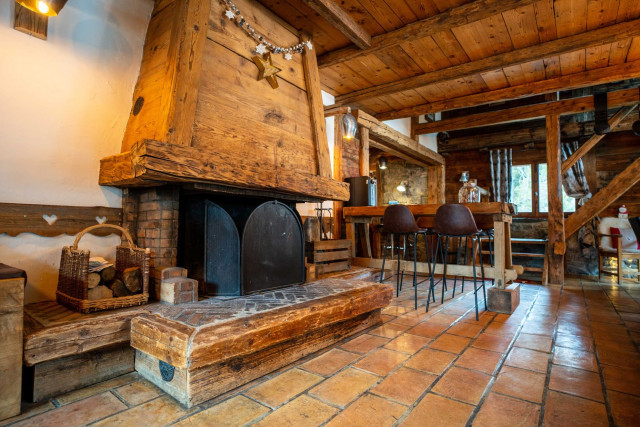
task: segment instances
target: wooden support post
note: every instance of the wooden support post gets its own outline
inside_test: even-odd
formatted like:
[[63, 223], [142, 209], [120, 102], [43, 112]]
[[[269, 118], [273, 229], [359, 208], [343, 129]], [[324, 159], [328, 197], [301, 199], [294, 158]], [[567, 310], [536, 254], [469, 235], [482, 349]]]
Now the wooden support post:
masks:
[[22, 366], [23, 342], [23, 316], [24, 278], [17, 277], [0, 280], [0, 329], [2, 333], [2, 345], [0, 349], [0, 373], [3, 385], [0, 389], [0, 421], [19, 414], [21, 406]]
[[[309, 103], [312, 128], [316, 151], [317, 171], [318, 175], [325, 177], [331, 177], [331, 167], [327, 136], [325, 127], [324, 108], [322, 101], [321, 88], [320, 80], [315, 52], [304, 49], [302, 56], [302, 61], [305, 74], [305, 78], [307, 89], [307, 96]], [[302, 32], [299, 39], [303, 42], [308, 42], [312, 40], [311, 36], [307, 32]]]
[[[342, 164], [343, 148], [343, 139], [341, 123], [343, 115], [339, 114], [339, 115], [334, 116], [334, 146], [333, 179], [342, 182], [343, 180]], [[342, 214], [343, 202], [337, 201], [333, 201], [333, 215], [334, 219], [333, 224], [332, 239], [341, 239], [341, 233], [343, 218]]]
[[559, 118], [557, 114], [546, 116], [547, 136], [547, 174], [548, 196], [548, 225], [549, 247], [549, 282], [552, 284], [562, 284], [564, 279], [564, 259], [565, 247], [564, 224], [561, 178], [561, 153], [560, 146], [561, 142]]
[[360, 149], [359, 158], [360, 176], [369, 176], [369, 129], [360, 125]]

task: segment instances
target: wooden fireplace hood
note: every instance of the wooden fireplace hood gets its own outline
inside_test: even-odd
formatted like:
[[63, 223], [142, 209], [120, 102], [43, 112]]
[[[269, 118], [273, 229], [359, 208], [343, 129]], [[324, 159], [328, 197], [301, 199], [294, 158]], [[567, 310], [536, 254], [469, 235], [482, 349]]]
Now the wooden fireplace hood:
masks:
[[[256, 44], [240, 27], [225, 17], [225, 7], [217, 0], [156, 0], [147, 32], [139, 76], [134, 92], [132, 106], [120, 153], [101, 160], [99, 184], [120, 187], [152, 186], [174, 183], [207, 183], [223, 186], [290, 194], [310, 199], [349, 200], [349, 185], [332, 179], [328, 145], [315, 51], [310, 49], [288, 61], [280, 55], [271, 54], [274, 65], [282, 70], [278, 75], [279, 88], [273, 90], [266, 80], [257, 81], [258, 70], [253, 61]], [[300, 34], [255, 0], [233, 1], [246, 17], [251, 17], [251, 25], [277, 45], [290, 46], [310, 39], [306, 34]]]

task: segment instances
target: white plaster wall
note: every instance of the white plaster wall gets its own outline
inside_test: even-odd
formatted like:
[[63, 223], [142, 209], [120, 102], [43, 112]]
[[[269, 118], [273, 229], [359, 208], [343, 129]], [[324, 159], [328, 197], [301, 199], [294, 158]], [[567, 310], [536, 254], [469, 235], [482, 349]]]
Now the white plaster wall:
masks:
[[[43, 41], [12, 29], [14, 0], [0, 0], [0, 202], [87, 206], [121, 207], [121, 190], [98, 186], [99, 158], [119, 153], [142, 56], [142, 48], [153, 4], [153, 0], [70, 0], [57, 18], [49, 18], [48, 40]], [[26, 233], [16, 237], [0, 235], [0, 261], [26, 270], [29, 277], [26, 292], [27, 302], [54, 298], [61, 247], [73, 242], [73, 236], [45, 238]], [[110, 254], [119, 239], [114, 236], [103, 238], [86, 236], [81, 244], [97, 255]]]

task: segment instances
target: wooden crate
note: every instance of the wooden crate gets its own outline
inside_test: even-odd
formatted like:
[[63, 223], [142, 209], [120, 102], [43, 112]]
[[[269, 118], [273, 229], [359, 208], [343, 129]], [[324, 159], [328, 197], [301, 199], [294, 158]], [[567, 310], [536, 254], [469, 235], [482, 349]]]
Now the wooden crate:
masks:
[[337, 271], [348, 270], [351, 264], [351, 250], [352, 242], [348, 239], [342, 239], [340, 240], [323, 240], [311, 242], [307, 242], [306, 247], [306, 254], [308, 263], [313, 263], [316, 267], [316, 274], [319, 275]]

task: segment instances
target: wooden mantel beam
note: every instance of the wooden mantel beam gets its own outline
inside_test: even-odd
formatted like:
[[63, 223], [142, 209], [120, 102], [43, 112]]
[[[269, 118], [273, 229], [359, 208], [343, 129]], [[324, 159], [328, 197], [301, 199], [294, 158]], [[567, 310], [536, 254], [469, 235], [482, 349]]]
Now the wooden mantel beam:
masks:
[[372, 43], [370, 34], [359, 24], [343, 9], [333, 0], [303, 0], [305, 3], [345, 36], [360, 49], [367, 49], [371, 47]]
[[[415, 133], [419, 135], [459, 129], [465, 129], [536, 118], [552, 114], [562, 115], [579, 113], [594, 110], [593, 96], [587, 96], [548, 102], [502, 110], [476, 114], [428, 123], [416, 125]], [[637, 104], [640, 100], [639, 91], [634, 88], [612, 92], [608, 94], [608, 107], [613, 108]]]
[[575, 212], [568, 217], [565, 224], [565, 229], [567, 238], [579, 230], [585, 224], [608, 207], [633, 186], [640, 181], [640, 157], [638, 157], [603, 188], [599, 191], [588, 201]]
[[[318, 62], [321, 69], [376, 52], [383, 49], [396, 47], [402, 43], [430, 36], [439, 32], [448, 30], [452, 28], [468, 24], [510, 10], [532, 4], [538, 0], [476, 0], [431, 17], [409, 24], [396, 30], [373, 37], [370, 48], [362, 50], [352, 46], [336, 50], [319, 56]], [[311, 0], [303, 0], [307, 3], [311, 3]]]
[[546, 58], [591, 47], [600, 46], [640, 35], [640, 19], [624, 22], [527, 47], [438, 70], [383, 84], [362, 89], [336, 97], [335, 106], [344, 105], [418, 88], [439, 82], [462, 78], [480, 73], [492, 71], [515, 65]]
[[[599, 135], [595, 134], [583, 144], [568, 158], [563, 162], [561, 170], [562, 174], [566, 173], [573, 165], [607, 135], [605, 134]], [[634, 105], [623, 107], [608, 121], [609, 127], [612, 130], [630, 113], [636, 109], [637, 104]]]
[[[543, 80], [510, 87], [453, 98], [449, 98], [415, 106], [376, 114], [377, 119], [383, 121], [416, 116], [430, 113], [489, 104], [495, 102], [505, 101], [556, 92], [562, 90], [570, 90], [583, 88], [601, 84], [608, 84], [640, 77], [640, 61], [634, 61], [613, 66], [600, 68], [550, 79]], [[326, 107], [333, 110], [334, 105]]]

